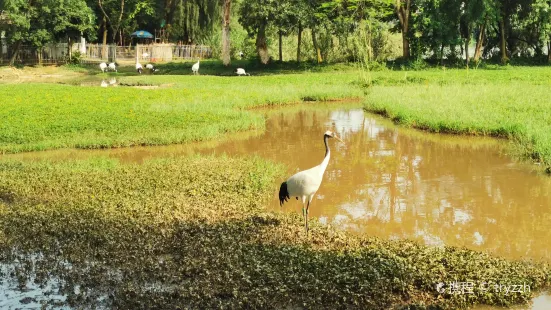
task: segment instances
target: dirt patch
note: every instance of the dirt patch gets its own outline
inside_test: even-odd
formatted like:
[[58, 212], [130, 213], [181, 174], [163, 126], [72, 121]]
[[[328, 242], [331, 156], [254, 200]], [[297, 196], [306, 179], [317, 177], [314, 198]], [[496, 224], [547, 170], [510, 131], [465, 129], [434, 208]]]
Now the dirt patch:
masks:
[[133, 86], [134, 88], [143, 89], [149, 89], [147, 90], [153, 89], [157, 89], [160, 87], [157, 85], [150, 85], [146, 86]]
[[86, 73], [69, 70], [65, 68], [52, 66], [53, 67], [26, 67], [22, 69], [11, 67], [4, 67], [0, 68], [0, 82], [5, 83], [23, 83], [21, 82], [51, 83], [62, 82], [84, 76]]

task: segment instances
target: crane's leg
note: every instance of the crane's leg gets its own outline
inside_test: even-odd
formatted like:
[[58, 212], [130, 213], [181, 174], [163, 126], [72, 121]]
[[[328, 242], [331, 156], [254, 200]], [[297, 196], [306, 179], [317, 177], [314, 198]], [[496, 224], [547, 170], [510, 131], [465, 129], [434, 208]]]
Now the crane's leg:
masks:
[[307, 208], [305, 208], [306, 200], [307, 197], [305, 196], [302, 197], [302, 202], [303, 208], [302, 208], [304, 220], [305, 220], [305, 229], [306, 233], [308, 233], [308, 229], [307, 214]]
[[309, 227], [308, 224], [308, 219], [309, 207], [311, 198], [307, 203], [306, 212], [305, 211], [306, 221], [306, 232], [308, 236]]
[[308, 233], [309, 228], [308, 225], [308, 218], [309, 210], [309, 206], [312, 200], [314, 195], [310, 195], [308, 198], [308, 200], [306, 210], [306, 232]]

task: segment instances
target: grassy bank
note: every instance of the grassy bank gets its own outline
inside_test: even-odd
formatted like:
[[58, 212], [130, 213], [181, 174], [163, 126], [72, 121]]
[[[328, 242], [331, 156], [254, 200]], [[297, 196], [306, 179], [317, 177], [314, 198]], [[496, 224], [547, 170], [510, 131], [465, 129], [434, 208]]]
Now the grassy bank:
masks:
[[148, 85], [161, 86], [156, 89], [144, 89], [124, 86], [107, 88], [49, 84], [11, 84], [0, 86], [0, 153], [8, 153], [69, 147], [86, 148], [97, 148], [139, 145], [157, 145], [204, 140], [219, 136], [225, 133], [261, 128], [265, 125], [262, 117], [243, 110], [254, 106], [284, 104], [309, 100], [326, 100], [361, 96], [360, 89], [352, 84], [356, 77], [354, 73], [337, 74], [313, 73], [250, 77], [182, 76], [120, 76], [120, 85]]
[[551, 96], [548, 91], [551, 80], [551, 71], [545, 68], [516, 68], [507, 70], [486, 70], [474, 71], [458, 70], [415, 72], [396, 72], [386, 75], [379, 73], [372, 75], [374, 86], [369, 88], [365, 106], [365, 110], [387, 116], [396, 122], [407, 126], [435, 132], [462, 134], [485, 135], [508, 138], [514, 141], [518, 154], [544, 164], [549, 167], [551, 163]]
[[[182, 307], [199, 308], [347, 308], [354, 307], [378, 309], [428, 305], [450, 308], [464, 307], [478, 303], [506, 305], [524, 302], [530, 298], [530, 292], [507, 294], [475, 289], [473, 294], [439, 294], [434, 287], [439, 282], [489, 282], [507, 284], [527, 283], [533, 291], [550, 283], [549, 266], [498, 259], [485, 254], [457, 248], [430, 248], [408, 241], [383, 241], [372, 238], [359, 238], [313, 223], [310, 238], [305, 238], [300, 215], [275, 214], [262, 211], [263, 201], [273, 193], [274, 181], [281, 178], [281, 167], [259, 159], [239, 159], [212, 157], [169, 158], [147, 161], [139, 165], [99, 157], [83, 161], [49, 162], [4, 161], [0, 163], [0, 262], [11, 264], [10, 278], [23, 288], [31, 280], [42, 286], [53, 278], [61, 279], [60, 293], [68, 295], [67, 304], [74, 307], [158, 308], [163, 309]], [[52, 295], [45, 300], [54, 303]]]

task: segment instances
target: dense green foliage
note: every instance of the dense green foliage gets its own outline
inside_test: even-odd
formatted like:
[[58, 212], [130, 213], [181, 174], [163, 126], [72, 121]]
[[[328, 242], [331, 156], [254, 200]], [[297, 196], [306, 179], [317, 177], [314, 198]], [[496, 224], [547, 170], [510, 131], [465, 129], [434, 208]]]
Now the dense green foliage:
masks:
[[131, 87], [107, 88], [49, 84], [23, 85], [13, 84], [0, 87], [0, 152], [16, 152], [67, 147], [96, 148], [138, 145], [156, 145], [204, 140], [232, 132], [263, 128], [264, 124], [262, 117], [243, 110], [250, 107], [298, 102], [302, 100], [326, 100], [361, 96], [361, 90], [352, 84], [356, 76], [352, 73], [334, 74], [318, 73], [314, 74], [296, 74], [255, 77], [244, 80], [238, 77], [190, 76], [144, 76], [124, 77], [120, 79], [122, 85], [160, 85], [159, 89], [143, 89]]
[[131, 33], [138, 29], [153, 31], [163, 29], [160, 40], [190, 44], [210, 44], [219, 55], [221, 45], [225, 46], [225, 65], [229, 64], [229, 56], [236, 57], [238, 51], [246, 51], [246, 57], [252, 58], [256, 52], [263, 64], [276, 56], [267, 47], [276, 47], [278, 59], [282, 60], [282, 44], [296, 50], [292, 58], [301, 61], [306, 47], [308, 60], [327, 61], [359, 60], [380, 61], [392, 57], [392, 53], [383, 52], [391, 47], [389, 32], [400, 33], [402, 37], [402, 55], [406, 60], [421, 59], [468, 65], [471, 58], [477, 63], [482, 59], [494, 59], [506, 63], [513, 58], [531, 58], [541, 62], [551, 59], [548, 52], [551, 41], [551, 4], [546, 0], [354, 0], [350, 1], [330, 0], [236, 0], [216, 1], [194, 0], [107, 0], [93, 1], [77, 0], [28, 2], [16, 0], [5, 0], [0, 7], [4, 11], [0, 24], [11, 44], [17, 47], [20, 43], [32, 44], [38, 49], [46, 42], [64, 41], [82, 34], [90, 40], [128, 45], [132, 42]]
[[481, 70], [471, 71], [457, 70], [413, 72], [388, 72], [372, 75], [374, 87], [370, 88], [365, 104], [366, 110], [384, 115], [399, 123], [412, 127], [429, 130], [435, 132], [498, 136], [512, 139], [522, 155], [551, 167], [551, 113], [551, 98], [547, 90], [551, 82], [551, 72], [542, 68], [515, 68], [508, 70]]
[[[0, 166], [0, 262], [11, 264], [7, 272], [22, 288], [31, 280], [42, 286], [56, 278], [61, 280], [61, 293], [67, 295], [67, 303], [72, 307], [160, 308], [164, 309], [185, 306], [193, 308], [283, 308], [294, 307], [317, 308], [399, 308], [406, 305], [438, 305], [447, 308], [461, 308], [478, 303], [506, 305], [528, 301], [530, 293], [549, 283], [549, 266], [523, 262], [511, 262], [468, 250], [449, 247], [432, 249], [410, 241], [383, 241], [373, 238], [358, 238], [313, 222], [310, 237], [305, 238], [301, 218], [297, 215], [267, 213], [262, 208], [265, 198], [271, 197], [274, 179], [280, 177], [282, 168], [261, 160], [204, 157], [158, 159], [136, 164], [99, 157], [81, 161], [41, 162], [1, 161]], [[475, 290], [473, 294], [439, 294], [434, 287], [438, 282], [467, 281], [509, 284], [524, 283], [530, 286], [531, 292], [509, 293]], [[45, 298], [55, 300], [55, 294]]]

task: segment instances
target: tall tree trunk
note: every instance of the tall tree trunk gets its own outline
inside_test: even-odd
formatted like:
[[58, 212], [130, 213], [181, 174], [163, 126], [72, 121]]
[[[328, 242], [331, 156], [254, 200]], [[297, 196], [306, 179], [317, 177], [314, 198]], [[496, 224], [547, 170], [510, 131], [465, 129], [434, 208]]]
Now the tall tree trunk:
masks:
[[124, 10], [125, 0], [121, 0], [120, 12], [116, 28], [113, 29], [113, 42], [115, 42], [116, 38], [116, 36], [120, 27], [122, 23], [122, 21]]
[[98, 5], [103, 14], [104, 20], [106, 22], [105, 24], [107, 27], [107, 21], [112, 31], [112, 42], [114, 43], [116, 42], [116, 38], [118, 34], [119, 29], [122, 23], [122, 20], [124, 12], [125, 0], [121, 0], [120, 5], [120, 12], [117, 23], [116, 24], [111, 21], [103, 6], [103, 0], [98, 0]]
[[315, 28], [313, 27], [311, 30], [311, 32], [313, 43], [314, 48], [316, 52], [317, 60], [318, 63], [320, 63], [323, 61], [320, 48], [317, 41]]
[[107, 59], [108, 55], [107, 54], [107, 38], [108, 34], [107, 23], [105, 16], [103, 19], [103, 27], [104, 25], [103, 32], [103, 37], [102, 44], [103, 42], [102, 49], [102, 59]]
[[409, 28], [409, 17], [411, 2], [411, 0], [405, 0], [404, 4], [401, 2], [404, 0], [395, 0], [395, 4], [396, 12], [399, 18], [401, 26], [403, 46], [403, 58], [410, 58], [410, 50], [408, 34]]
[[283, 35], [281, 30], [280, 29], [278, 33], [279, 45], [279, 62], [282, 62], [283, 61], [282, 50], [282, 37]]
[[549, 41], [547, 44], [548, 52], [548, 62], [551, 63], [551, 36], [550, 34]]
[[21, 43], [21, 41], [18, 41], [16, 44], [11, 56], [9, 64], [11, 66], [13, 66], [15, 62], [15, 58], [16, 59], [20, 49]]
[[177, 6], [178, 1], [176, 0], [167, 0], [165, 3], [165, 24], [168, 25], [174, 24], [173, 23], [175, 14]]
[[410, 58], [410, 53], [409, 40], [407, 36], [407, 30], [402, 30], [403, 51], [403, 57], [406, 58]]
[[501, 61], [503, 64], [507, 63], [508, 59], [507, 55], [506, 46], [505, 26], [505, 22], [504, 19], [505, 19], [502, 15], [500, 22], [499, 21], [500, 31], [500, 43], [501, 57]]
[[441, 43], [440, 52], [440, 60], [441, 66], [444, 66], [444, 60], [443, 56], [444, 50], [444, 43]]
[[298, 34], [297, 51], [297, 62], [300, 62], [301, 60], [301, 47], [302, 31], [303, 31], [301, 23], [299, 21], [298, 30]]
[[229, 66], [231, 62], [230, 47], [230, 27], [231, 5], [231, 0], [224, 0], [223, 14], [222, 35], [222, 61], [225, 66]]
[[269, 56], [268, 51], [266, 40], [266, 21], [263, 21], [260, 26], [258, 30], [256, 42], [257, 52], [259, 57], [262, 64], [267, 64], [269, 60]]
[[478, 35], [475, 49], [474, 60], [476, 62], [478, 62], [481, 57], [481, 53], [484, 39], [485, 37], [485, 33], [486, 25], [487, 21], [485, 20], [483, 24], [480, 25], [479, 31], [479, 35]]
[[37, 52], [38, 64], [40, 67], [42, 64], [42, 53], [43, 47], [39, 47], [41, 48], [38, 48]]
[[467, 70], [469, 67], [470, 56], [469, 53], [469, 45], [471, 37], [470, 32], [470, 30], [465, 40], [465, 52], [466, 64]]
[[70, 62], [72, 55], [72, 47], [71, 38], [72, 37], [68, 36], [67, 47], [67, 62]]

